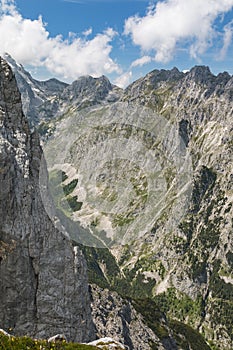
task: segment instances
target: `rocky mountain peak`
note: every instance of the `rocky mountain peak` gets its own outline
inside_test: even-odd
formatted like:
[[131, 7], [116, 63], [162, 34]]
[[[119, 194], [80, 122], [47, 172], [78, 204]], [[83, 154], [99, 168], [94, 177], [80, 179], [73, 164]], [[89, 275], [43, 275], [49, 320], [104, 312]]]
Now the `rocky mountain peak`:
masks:
[[82, 76], [75, 81], [68, 87], [67, 88], [65, 94], [67, 93], [74, 94], [73, 98], [74, 97], [88, 97], [86, 96], [95, 94], [97, 99], [101, 99], [107, 96], [109, 92], [113, 89], [113, 87], [109, 80], [104, 76], [102, 76], [99, 78], [94, 78], [90, 76]]
[[214, 79], [215, 76], [211, 73], [210, 68], [207, 66], [194, 66], [187, 74], [186, 72], [187, 76], [188, 79], [200, 84], [206, 84], [211, 83]]
[[146, 76], [146, 78], [148, 77], [151, 83], [154, 85], [158, 84], [160, 82], [172, 82], [177, 81], [183, 77], [184, 75], [184, 73], [180, 72], [175, 66], [173, 69], [169, 70], [163, 70], [165, 69], [159, 70], [154, 70]]
[[[188, 90], [189, 92], [189, 96], [196, 95], [198, 90], [199, 98], [203, 102], [209, 100], [209, 103], [212, 97], [217, 96], [225, 95], [228, 101], [232, 99], [232, 78], [229, 73], [226, 72], [220, 73], [216, 76], [211, 72], [209, 67], [205, 66], [194, 66], [190, 71], [186, 73], [184, 79], [181, 80], [178, 89], [184, 93]], [[198, 103], [198, 98], [193, 99]]]
[[[39, 123], [40, 118], [43, 114], [46, 106], [47, 110], [45, 114], [48, 118], [55, 114], [56, 110], [56, 103], [54, 107], [54, 102], [63, 91], [68, 85], [56, 79], [50, 79], [46, 81], [39, 81], [33, 78], [29, 72], [25, 70], [23, 66], [19, 64], [8, 54], [4, 54], [4, 59], [7, 61], [15, 75], [18, 87], [22, 96], [23, 106], [23, 110], [25, 114], [29, 118], [30, 124], [33, 126]], [[50, 110], [48, 113], [48, 106], [50, 106]]]
[[4, 59], [0, 58], [0, 103], [1, 111], [0, 118], [1, 127], [6, 127], [10, 129], [10, 127], [12, 132], [18, 129], [22, 129], [28, 133], [27, 122], [23, 116], [22, 110], [20, 114], [19, 111], [21, 108], [21, 97], [18, 89], [16, 85], [15, 79], [11, 70], [7, 63]]
[[27, 74], [30, 75], [29, 72], [26, 71], [22, 65], [17, 63], [11, 55], [7, 53], [4, 53], [3, 58], [10, 66], [13, 70], [16, 69], [19, 71], [23, 71]]
[[[32, 85], [36, 85], [37, 89], [42, 88], [44, 88], [45, 92], [54, 94], [59, 91], [60, 92], [64, 90], [64, 88], [68, 86], [68, 84], [61, 81], [55, 78], [51, 78], [47, 80], [43, 81], [39, 81], [33, 78], [30, 73], [26, 70], [24, 69], [23, 65], [19, 64], [7, 53], [5, 53], [3, 57], [10, 66], [16, 76], [17, 84], [19, 84], [18, 79], [19, 77], [28, 79], [28, 83], [31, 83]], [[44, 91], [40, 91], [41, 93]]]
[[[125, 89], [124, 94], [122, 98], [124, 100], [131, 100], [140, 99], [140, 103], [144, 104], [146, 100], [150, 99], [151, 94], [153, 90], [166, 88], [166, 85], [170, 87], [181, 81], [185, 74], [181, 72], [175, 67], [170, 70], [158, 70], [156, 69], [147, 74], [146, 76], [137, 80], [131, 84]], [[147, 95], [147, 97], [144, 96]]]
[[217, 76], [217, 80], [220, 82], [222, 82], [226, 84], [231, 78], [230, 74], [227, 72], [222, 72], [224, 73], [219, 73]]
[[122, 91], [121, 89], [111, 84], [109, 80], [104, 76], [98, 78], [94, 78], [90, 76], [82, 76], [76, 80], [70, 85], [65, 89], [61, 96], [61, 102], [63, 112], [68, 101], [73, 105], [75, 109], [81, 109], [89, 106], [107, 102], [115, 102], [120, 98]]

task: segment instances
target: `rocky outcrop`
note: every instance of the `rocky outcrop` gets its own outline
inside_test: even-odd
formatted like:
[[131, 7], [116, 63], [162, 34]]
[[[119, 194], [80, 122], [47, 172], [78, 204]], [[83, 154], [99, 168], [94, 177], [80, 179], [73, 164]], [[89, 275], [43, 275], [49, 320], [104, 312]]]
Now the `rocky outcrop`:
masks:
[[46, 164], [44, 162], [40, 145], [38, 135], [29, 131], [28, 123], [23, 114], [20, 94], [16, 85], [16, 81], [8, 64], [1, 57], [0, 62], [0, 281], [0, 326], [5, 329], [13, 328], [13, 333], [19, 335], [30, 335], [36, 337], [48, 337], [58, 333], [64, 333], [70, 341], [89, 341], [95, 338], [91, 315], [85, 261], [78, 248], [74, 248], [69, 238], [57, 230], [49, 218], [44, 208], [40, 193], [39, 174], [42, 170], [43, 177], [47, 176]]
[[[91, 285], [91, 300], [93, 320], [96, 328], [96, 333], [98, 338], [106, 337], [108, 336], [125, 345], [127, 349], [134, 350], [138, 349], [149, 350], [154, 346], [158, 350], [174, 349], [173, 350], [177, 349], [175, 341], [168, 335], [167, 340], [167, 345], [163, 345], [161, 340], [155, 334], [146, 324], [141, 314], [137, 312], [131, 303], [127, 300], [122, 298], [115, 292], [100, 288], [96, 285]], [[165, 324], [165, 320], [163, 320], [163, 324]]]
[[105, 75], [98, 78], [94, 78], [90, 76], [84, 76], [77, 79], [71, 84], [67, 84], [56, 79], [50, 79], [46, 81], [39, 81], [35, 79], [24, 69], [22, 65], [18, 64], [9, 54], [5, 54], [4, 57], [11, 67], [15, 75], [16, 79], [22, 98], [23, 110], [29, 121], [31, 128], [35, 126], [37, 127], [42, 137], [50, 136], [54, 129], [50, 121], [58, 118], [60, 119], [70, 113], [85, 107], [101, 104], [112, 103], [120, 99], [123, 90], [116, 86], [112, 85]]
[[125, 348], [122, 344], [115, 340], [109, 337], [104, 337], [106, 338], [101, 338], [92, 342], [91, 342], [87, 345], [96, 346], [98, 348], [108, 350], [106, 349], [113, 350], [125, 350], [128, 348]]
[[46, 81], [39, 81], [33, 78], [30, 73], [25, 70], [23, 66], [17, 63], [9, 54], [5, 54], [4, 58], [8, 63], [13, 71], [14, 72], [18, 87], [22, 97], [22, 105], [24, 114], [26, 115], [29, 121], [31, 127], [39, 124], [43, 119], [48, 120], [56, 114], [58, 107], [59, 96], [68, 85], [67, 84], [56, 79], [50, 79]]
[[[233, 133], [232, 127], [233, 105], [233, 78], [226, 72], [216, 75], [212, 74], [208, 67], [196, 66], [186, 73], [180, 73], [175, 79], [171, 79], [172, 71], [167, 72], [167, 76], [154, 85], [158, 73], [154, 71], [148, 74], [143, 78], [135, 82], [126, 89], [123, 98], [125, 100], [132, 100], [140, 104], [149, 106], [176, 126], [192, 159], [192, 195], [190, 199], [187, 212], [177, 227], [166, 233], [159, 221], [150, 235], [158, 240], [153, 248], [166, 270], [161, 281], [154, 290], [158, 294], [170, 305], [169, 315], [184, 320], [205, 334], [208, 340], [216, 344], [222, 349], [231, 349], [233, 344], [232, 333], [232, 300], [233, 294], [232, 271], [232, 255], [233, 247], [232, 232], [233, 228], [232, 223], [233, 210], [232, 199], [233, 189], [232, 185], [233, 151], [232, 145]], [[188, 303], [187, 296], [190, 302], [190, 310], [182, 316], [179, 311], [174, 305], [182, 299], [186, 308]], [[129, 250], [136, 252], [137, 257], [142, 258], [142, 251], [137, 247]], [[141, 271], [145, 269], [138, 264]], [[148, 264], [153, 266], [153, 260]], [[145, 276], [149, 271], [144, 271]]]

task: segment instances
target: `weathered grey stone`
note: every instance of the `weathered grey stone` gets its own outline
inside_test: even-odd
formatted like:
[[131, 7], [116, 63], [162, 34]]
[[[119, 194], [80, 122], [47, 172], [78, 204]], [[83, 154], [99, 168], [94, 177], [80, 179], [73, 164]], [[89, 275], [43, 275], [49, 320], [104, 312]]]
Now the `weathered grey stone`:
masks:
[[42, 159], [42, 152], [37, 134], [29, 131], [28, 123], [23, 114], [20, 96], [15, 79], [8, 64], [1, 57], [0, 62], [0, 281], [0, 325], [6, 329], [12, 328], [14, 334], [45, 338], [57, 333], [64, 333], [70, 341], [88, 341], [94, 339], [94, 334], [90, 309], [85, 260], [77, 248], [75, 254], [72, 242], [54, 227], [44, 208], [40, 193], [39, 178], [40, 166], [44, 167], [44, 176], [46, 176], [46, 166]]
[[111, 337], [115, 340], [123, 344], [131, 350], [150, 350], [152, 345], [157, 346], [158, 350], [172, 349], [173, 350], [177, 349], [176, 345], [172, 337], [167, 339], [167, 346], [164, 346], [160, 340], [150, 328], [145, 323], [142, 316], [136, 311], [131, 303], [121, 297], [115, 292], [110, 291], [106, 289], [103, 289], [95, 285], [91, 286], [92, 313], [93, 319], [96, 329], [96, 334], [98, 338]]

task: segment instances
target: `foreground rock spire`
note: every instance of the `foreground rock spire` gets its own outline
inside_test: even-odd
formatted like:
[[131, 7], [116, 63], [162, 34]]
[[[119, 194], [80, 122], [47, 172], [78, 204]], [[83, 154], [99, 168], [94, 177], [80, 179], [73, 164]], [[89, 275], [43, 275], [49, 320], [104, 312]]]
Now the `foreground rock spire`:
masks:
[[[37, 134], [30, 132], [27, 120], [23, 114], [20, 94], [18, 90], [14, 76], [8, 64], [0, 57], [0, 327], [6, 329], [11, 328], [16, 335], [29, 335], [37, 337], [48, 337], [57, 333], [65, 333], [68, 339], [74, 341], [88, 341], [94, 339], [94, 332], [92, 324], [85, 262], [77, 247], [74, 248], [71, 241], [54, 227], [44, 208], [40, 192], [39, 175], [42, 159], [42, 152]], [[44, 164], [44, 175], [48, 175]]]

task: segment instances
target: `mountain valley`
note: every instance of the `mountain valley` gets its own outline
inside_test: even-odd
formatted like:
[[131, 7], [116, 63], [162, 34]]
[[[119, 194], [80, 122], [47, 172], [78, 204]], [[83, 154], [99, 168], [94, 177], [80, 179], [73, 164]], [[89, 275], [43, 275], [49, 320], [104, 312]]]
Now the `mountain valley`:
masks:
[[[82, 327], [82, 335], [75, 336], [74, 327], [68, 331], [72, 339], [83, 341], [92, 340], [95, 332], [100, 337], [110, 336], [133, 349], [231, 350], [233, 346], [232, 330], [233, 300], [233, 129], [233, 77], [224, 72], [215, 77], [206, 66], [197, 66], [184, 73], [175, 68], [169, 71], [155, 70], [131, 84], [124, 90], [112, 85], [106, 77], [94, 78], [86, 75], [69, 84], [53, 79], [43, 82], [37, 81], [8, 55], [6, 59], [14, 72], [22, 98], [22, 105], [32, 132], [22, 116], [23, 128], [15, 115], [21, 115], [19, 97], [15, 91], [18, 109], [13, 109], [11, 100], [4, 115], [14, 115], [13, 125], [2, 124], [2, 145], [1, 174], [4, 185], [1, 195], [1, 218], [1, 271], [1, 279], [8, 280], [21, 253], [31, 264], [30, 269], [14, 272], [18, 277], [14, 284], [22, 286], [24, 272], [28, 274], [28, 288], [35, 295], [30, 302], [30, 321], [46, 295], [46, 268], [54, 259], [58, 264], [58, 277], [50, 280], [52, 290], [65, 282], [71, 307], [66, 315], [74, 320], [72, 300], [82, 294], [84, 310], [79, 310], [80, 302], [75, 306], [88, 325]], [[32, 334], [42, 336], [47, 333], [36, 317], [38, 322], [32, 322], [32, 329], [20, 319], [15, 331], [22, 334], [29, 329]], [[40, 134], [42, 146], [49, 173], [49, 189], [52, 199], [47, 195], [47, 174], [36, 132]], [[71, 286], [75, 276], [75, 263], [78, 267], [80, 279], [75, 290], [71, 294]], [[66, 273], [59, 264], [59, 256], [69, 260]], [[27, 237], [17, 254], [14, 246], [20, 245], [19, 232]], [[11, 296], [2, 301], [3, 308], [14, 300]], [[90, 285], [90, 297], [87, 291], [86, 268]], [[11, 213], [6, 215], [5, 205], [9, 202]], [[40, 290], [35, 293], [38, 275]], [[14, 164], [14, 170], [6, 168], [9, 163]], [[49, 322], [57, 317], [55, 313], [48, 318]], [[5, 73], [1, 73], [4, 91]], [[6, 328], [12, 323], [5, 317]], [[5, 255], [11, 260], [4, 264]], [[85, 328], [90, 333], [85, 339]], [[46, 261], [52, 250], [54, 255]], [[36, 223], [31, 219], [37, 216]], [[20, 223], [23, 216], [25, 224]]]

